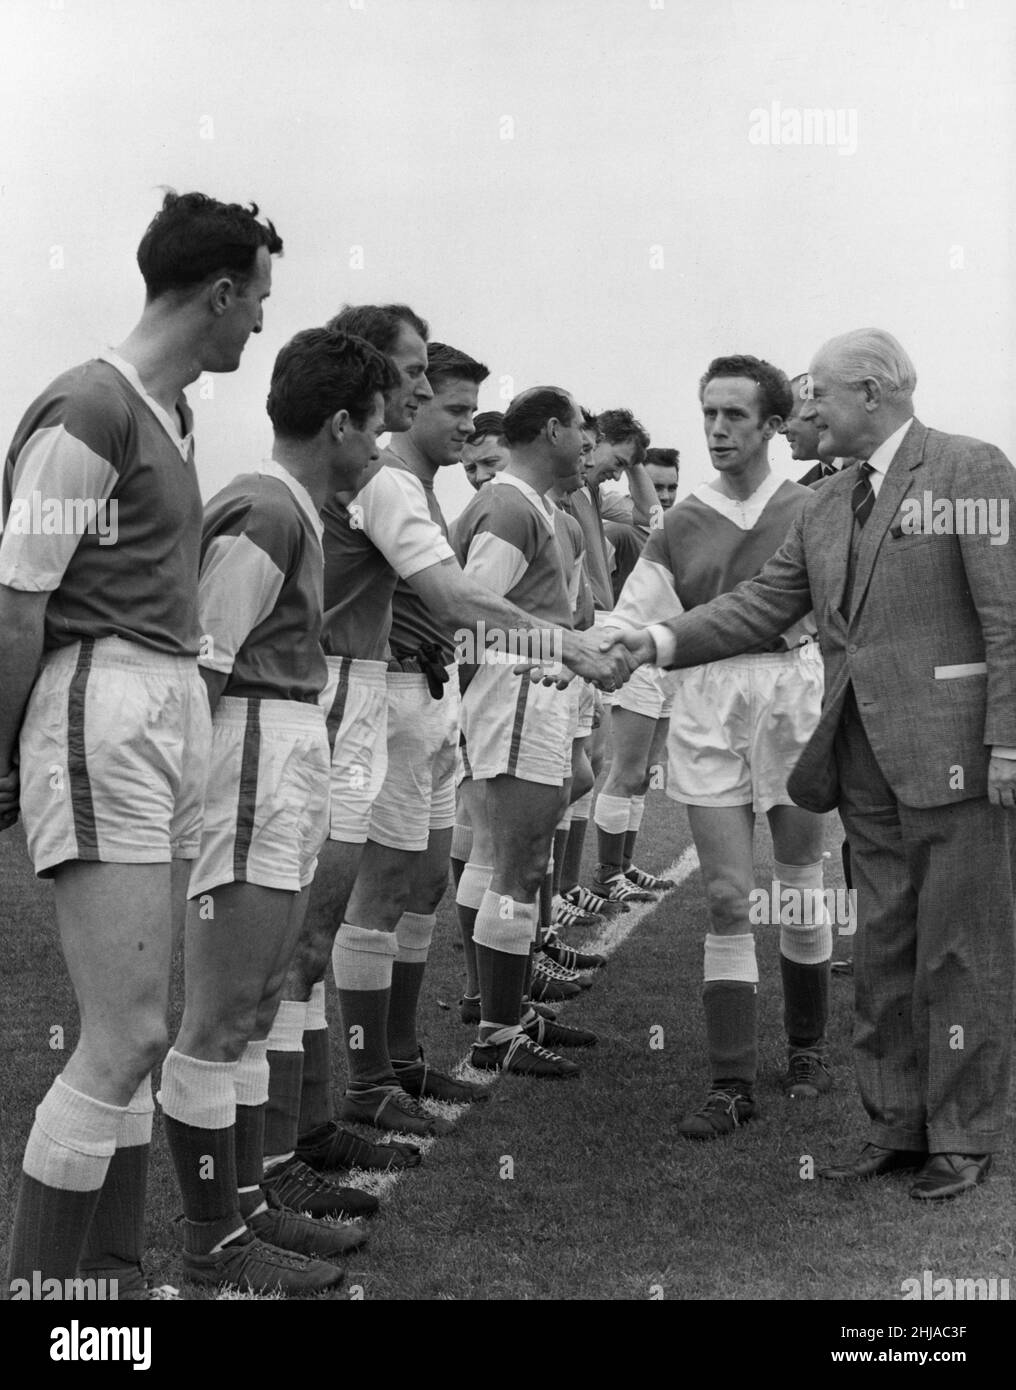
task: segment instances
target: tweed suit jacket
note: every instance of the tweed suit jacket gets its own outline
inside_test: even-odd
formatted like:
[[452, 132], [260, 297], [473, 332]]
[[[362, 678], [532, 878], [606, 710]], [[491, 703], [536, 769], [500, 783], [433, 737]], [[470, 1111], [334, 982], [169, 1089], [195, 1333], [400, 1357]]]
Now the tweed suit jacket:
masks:
[[688, 667], [734, 655], [777, 635], [813, 608], [825, 666], [825, 693], [819, 722], [787, 784], [790, 794], [801, 807], [822, 813], [840, 804], [834, 742], [849, 685], [853, 686], [864, 728], [885, 777], [900, 803], [921, 809], [985, 795], [991, 745], [1016, 747], [1016, 534], [999, 543], [982, 529], [974, 534], [957, 534], [967, 522], [953, 522], [951, 533], [910, 532], [920, 506], [923, 526], [939, 498], [951, 503], [954, 517], [970, 515], [954, 506], [957, 500], [994, 501], [996, 515], [1016, 524], [1016, 472], [1001, 451], [985, 442], [928, 429], [915, 419], [893, 458], [861, 536], [849, 612], [843, 612], [852, 524], [851, 494], [858, 475], [854, 465], [817, 488], [780, 549], [754, 578], [703, 606], [666, 623], [678, 643], [671, 667]]

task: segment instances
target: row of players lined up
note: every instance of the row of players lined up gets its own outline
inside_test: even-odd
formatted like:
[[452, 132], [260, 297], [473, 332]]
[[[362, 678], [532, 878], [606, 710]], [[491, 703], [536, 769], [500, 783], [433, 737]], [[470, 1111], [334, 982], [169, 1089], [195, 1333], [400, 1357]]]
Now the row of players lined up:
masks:
[[[822, 677], [807, 585], [767, 617], [698, 633], [692, 613], [751, 577], [819, 510], [809, 489], [771, 477], [767, 443], [796, 414], [814, 419], [844, 378], [835, 352], [815, 361], [799, 406], [784, 373], [750, 356], [716, 359], [699, 387], [716, 480], [670, 511], [634, 563], [616, 604], [595, 573], [609, 554], [582, 458], [621, 461], [609, 412], [604, 437], [571, 394], [550, 386], [522, 392], [503, 415], [507, 465], [477, 493], [449, 537], [432, 485], [439, 467], [459, 460], [487, 369], [460, 350], [428, 342], [427, 324], [405, 306], [349, 308], [281, 349], [270, 384], [273, 456], [200, 507], [184, 386], [202, 371], [234, 370], [262, 312], [281, 239], [253, 213], [195, 195], [169, 196], [138, 249], [148, 298], [139, 324], [119, 348], [58, 378], [26, 413], [5, 470], [4, 511], [26, 494], [117, 499], [119, 540], [5, 532], [0, 548], [5, 671], [0, 718], [0, 814], [10, 824], [20, 808], [36, 872], [53, 877], [60, 936], [83, 1016], [80, 1045], [42, 1103], [27, 1143], [9, 1276], [105, 1274], [142, 1298], [144, 1183], [154, 1108], [148, 1076], [166, 1053], [165, 1009], [173, 925], [186, 915], [184, 1018], [162, 1067], [160, 1105], [185, 1212], [183, 1270], [192, 1281], [299, 1292], [337, 1285], [342, 1255], [366, 1239], [361, 1223], [337, 1227], [320, 1217], [369, 1214], [376, 1202], [321, 1175], [347, 1167], [412, 1167], [420, 1152], [409, 1142], [368, 1143], [339, 1120], [422, 1137], [448, 1127], [421, 1099], [482, 1102], [486, 1088], [432, 1069], [419, 1050], [414, 1019], [438, 904], [445, 889], [460, 779], [457, 898], [468, 974], [462, 1016], [479, 1024], [471, 1062], [482, 1070], [561, 1078], [578, 1072], [558, 1049], [593, 1045], [593, 1035], [548, 1017], [540, 997], [576, 990], [561, 968], [598, 966], [538, 927], [551, 852], [566, 879], [577, 805], [591, 792], [592, 683], [619, 696], [615, 767], [596, 807], [601, 859], [591, 891], [569, 881], [556, 916], [584, 921], [669, 885], [630, 867], [645, 780], [675, 686], [667, 792], [687, 805], [711, 903], [703, 995], [713, 1076], [705, 1103], [678, 1126], [689, 1139], [727, 1136], [754, 1114], [756, 962], [747, 916], [753, 808], [768, 812], [782, 882], [802, 890], [821, 886], [821, 816], [791, 803], [785, 780], [819, 726]], [[789, 1044], [788, 1095], [817, 1098], [830, 1086], [825, 1051], [830, 923], [779, 928]], [[451, 635], [482, 620], [488, 630], [550, 632], [575, 680], [569, 684], [482, 661], [459, 686]], [[349, 1085], [333, 1099], [323, 980], [332, 959]], [[863, 1100], [884, 1140], [885, 1048], [857, 1059]], [[637, 459], [647, 443], [634, 421], [628, 469], [636, 524], [654, 503]], [[965, 1090], [937, 1079], [956, 1135]], [[893, 424], [901, 403], [886, 390], [878, 427]], [[833, 417], [822, 424], [831, 446], [851, 432]], [[694, 668], [676, 680], [655, 667], [660, 661]], [[923, 1154], [941, 1152], [926, 1118]], [[845, 487], [848, 524], [864, 525]], [[949, 1195], [932, 1172], [924, 1195]], [[854, 1163], [826, 1175], [865, 1176]]]

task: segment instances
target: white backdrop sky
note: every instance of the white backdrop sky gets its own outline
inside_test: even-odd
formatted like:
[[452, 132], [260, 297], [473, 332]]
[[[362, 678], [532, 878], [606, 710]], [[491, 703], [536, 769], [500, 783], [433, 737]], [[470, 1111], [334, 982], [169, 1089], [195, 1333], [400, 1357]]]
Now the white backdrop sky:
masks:
[[[682, 449], [682, 494], [711, 473], [700, 425], [695, 383], [713, 355], [750, 351], [796, 373], [827, 336], [870, 323], [890, 329], [911, 352], [919, 373], [917, 412], [928, 424], [993, 440], [1016, 458], [1016, 395], [1012, 383], [1016, 6], [1005, 0], [299, 0], [4, 0], [0, 5], [2, 286], [0, 432], [8, 440], [24, 408], [55, 373], [127, 335], [143, 301], [133, 253], [166, 185], [260, 204], [286, 240], [261, 338], [252, 338], [238, 373], [189, 390], [197, 418], [199, 470], [206, 496], [266, 451], [270, 438], [263, 406], [274, 353], [295, 330], [323, 321], [344, 302], [406, 300], [431, 322], [433, 336], [467, 350], [492, 368], [479, 406], [500, 409], [511, 392], [540, 382], [564, 385], [593, 409], [629, 405], [659, 443]], [[839, 111], [841, 145], [758, 142], [776, 102], [781, 135], [797, 110]], [[451, 516], [470, 491], [457, 468], [439, 484]], [[796, 473], [780, 440], [772, 453], [780, 472]]]

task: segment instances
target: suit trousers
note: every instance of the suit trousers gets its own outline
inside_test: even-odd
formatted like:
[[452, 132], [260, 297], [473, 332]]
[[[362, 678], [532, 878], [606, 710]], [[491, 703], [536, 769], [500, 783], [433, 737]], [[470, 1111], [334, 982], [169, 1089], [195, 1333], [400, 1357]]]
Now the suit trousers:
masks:
[[899, 804], [875, 759], [850, 690], [836, 737], [835, 752], [842, 796], [840, 811], [848, 835], [858, 923], [854, 946], [855, 1013], [854, 1056], [859, 1092], [871, 1122], [871, 1141], [887, 1148], [983, 1154], [1000, 1148], [1009, 1096], [1016, 961], [1014, 910], [1016, 875], [1016, 813], [992, 805], [982, 796], [926, 809]]

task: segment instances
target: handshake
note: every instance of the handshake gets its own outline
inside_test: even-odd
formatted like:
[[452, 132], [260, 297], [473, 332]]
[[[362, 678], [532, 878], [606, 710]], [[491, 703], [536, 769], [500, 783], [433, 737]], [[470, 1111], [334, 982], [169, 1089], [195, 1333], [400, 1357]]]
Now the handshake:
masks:
[[552, 674], [544, 665], [537, 663], [522, 663], [514, 668], [516, 673], [528, 673], [532, 681], [565, 688], [576, 675], [605, 691], [612, 692], [627, 682], [632, 672], [641, 664], [656, 662], [655, 643], [647, 630], [630, 627], [618, 627], [613, 629], [592, 628], [582, 632], [563, 630], [562, 664], [569, 670]]

